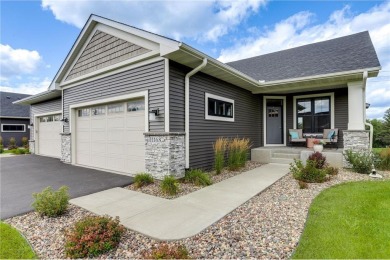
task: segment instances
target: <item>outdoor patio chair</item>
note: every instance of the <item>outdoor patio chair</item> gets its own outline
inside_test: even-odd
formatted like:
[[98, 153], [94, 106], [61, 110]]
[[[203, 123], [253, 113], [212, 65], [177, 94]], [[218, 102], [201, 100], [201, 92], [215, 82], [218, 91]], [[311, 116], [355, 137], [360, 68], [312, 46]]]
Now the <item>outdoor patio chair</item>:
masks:
[[293, 143], [306, 143], [306, 138], [304, 138], [302, 133], [302, 129], [289, 129], [289, 133], [288, 138], [289, 136], [289, 143], [291, 147]]
[[331, 144], [335, 145], [338, 150], [338, 129], [324, 129], [323, 133], [323, 137], [322, 140], [327, 144]]

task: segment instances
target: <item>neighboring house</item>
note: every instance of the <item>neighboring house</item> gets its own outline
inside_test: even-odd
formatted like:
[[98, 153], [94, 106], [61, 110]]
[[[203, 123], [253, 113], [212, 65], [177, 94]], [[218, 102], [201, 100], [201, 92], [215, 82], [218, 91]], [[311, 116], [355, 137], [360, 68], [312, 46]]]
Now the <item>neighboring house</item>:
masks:
[[18, 146], [22, 145], [21, 138], [25, 137], [29, 138], [30, 134], [29, 123], [30, 125], [30, 107], [16, 104], [12, 103], [28, 97], [31, 95], [20, 94], [18, 93], [4, 92], [0, 92], [0, 135], [3, 139], [4, 147], [7, 147], [9, 143], [9, 139], [13, 137], [15, 138]]
[[254, 147], [287, 145], [288, 129], [302, 127], [306, 133], [322, 133], [324, 128], [339, 128], [339, 147], [352, 148], [357, 145], [368, 149], [369, 138], [365, 126], [365, 84], [367, 77], [376, 77], [381, 68], [368, 32], [363, 32], [327, 41], [312, 44], [242, 60], [225, 64], [183, 43], [98, 16], [92, 15], [87, 22], [55, 77], [48, 91], [27, 98], [16, 103], [31, 105], [31, 118], [35, 131], [31, 131], [31, 147], [35, 147], [35, 153], [59, 158], [67, 163], [124, 173], [149, 172], [158, 177], [168, 174], [182, 177], [185, 168], [211, 168], [213, 164], [213, 154], [212, 143], [219, 137], [249, 137]]

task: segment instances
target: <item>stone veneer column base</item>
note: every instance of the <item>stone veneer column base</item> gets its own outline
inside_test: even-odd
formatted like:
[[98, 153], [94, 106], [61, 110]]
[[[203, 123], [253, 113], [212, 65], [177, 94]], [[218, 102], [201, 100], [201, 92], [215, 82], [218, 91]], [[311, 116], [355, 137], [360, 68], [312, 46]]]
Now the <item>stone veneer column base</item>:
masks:
[[29, 140], [29, 151], [31, 154], [35, 154], [35, 140]]
[[163, 179], [167, 175], [171, 175], [177, 178], [184, 177], [185, 171], [185, 133], [177, 132], [164, 132], [154, 133], [148, 132], [144, 133], [145, 141], [145, 164], [146, 172], [150, 174], [157, 179]]
[[65, 163], [71, 163], [71, 134], [69, 133], [61, 133], [61, 161]]
[[[370, 147], [369, 131], [365, 130], [343, 130], [344, 150], [344, 151], [349, 150], [351, 150], [355, 152], [368, 152]], [[344, 157], [344, 166], [346, 167], [350, 167], [350, 166], [346, 161]]]

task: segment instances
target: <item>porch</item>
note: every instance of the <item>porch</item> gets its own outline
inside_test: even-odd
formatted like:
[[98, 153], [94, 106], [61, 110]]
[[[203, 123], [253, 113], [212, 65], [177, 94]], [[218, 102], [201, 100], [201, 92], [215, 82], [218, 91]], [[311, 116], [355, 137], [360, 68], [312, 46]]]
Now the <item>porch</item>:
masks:
[[[288, 164], [292, 163], [295, 159], [299, 159], [305, 162], [309, 156], [314, 152], [312, 148], [300, 147], [259, 147], [251, 149], [251, 160], [263, 163], [273, 163]], [[341, 148], [338, 149], [334, 148], [324, 148], [322, 154], [326, 157], [327, 161], [331, 166], [336, 167], [343, 167], [343, 149]]]

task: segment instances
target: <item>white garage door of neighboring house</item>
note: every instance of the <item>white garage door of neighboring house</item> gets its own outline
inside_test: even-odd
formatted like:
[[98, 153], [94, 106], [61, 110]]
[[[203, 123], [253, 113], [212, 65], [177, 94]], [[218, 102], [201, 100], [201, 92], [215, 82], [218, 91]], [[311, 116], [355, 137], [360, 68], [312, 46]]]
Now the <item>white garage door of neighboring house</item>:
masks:
[[145, 108], [144, 99], [136, 99], [127, 101], [81, 108], [76, 110], [76, 136], [75, 140], [76, 144], [76, 164], [124, 173], [135, 173], [144, 171], [145, 167], [145, 157], [144, 138], [143, 134], [145, 130]]
[[38, 127], [38, 154], [41, 155], [60, 158], [61, 154], [61, 137], [60, 133], [62, 132], [62, 125], [60, 119], [62, 115], [58, 114], [56, 115], [51, 115], [40, 117], [38, 119], [39, 126]]

